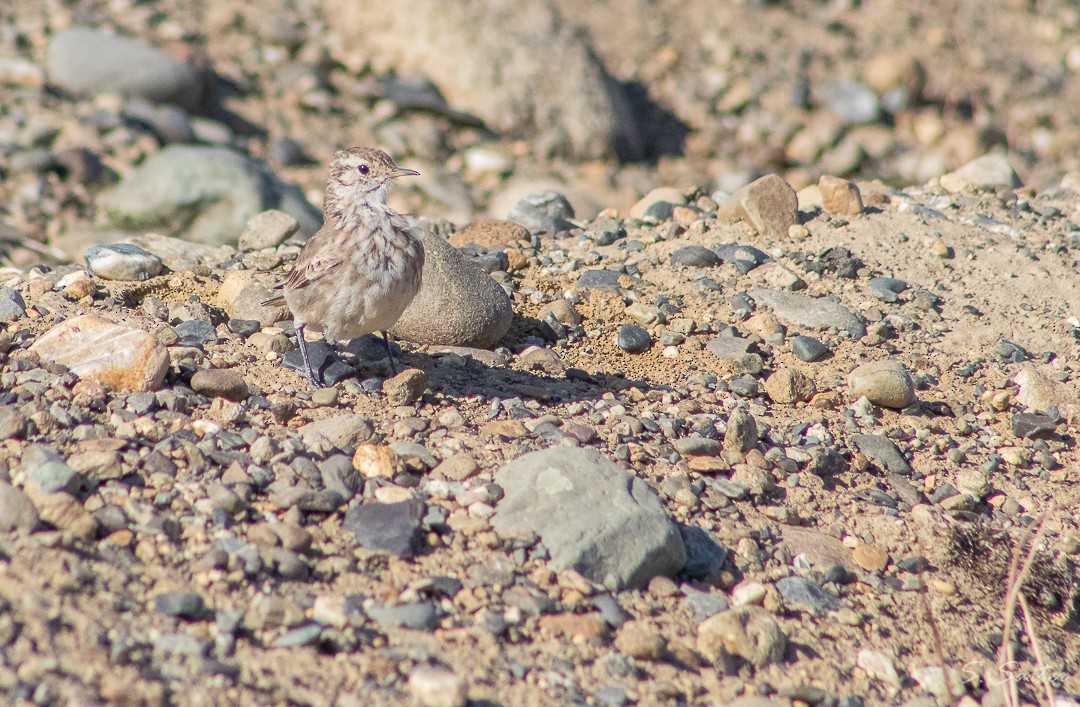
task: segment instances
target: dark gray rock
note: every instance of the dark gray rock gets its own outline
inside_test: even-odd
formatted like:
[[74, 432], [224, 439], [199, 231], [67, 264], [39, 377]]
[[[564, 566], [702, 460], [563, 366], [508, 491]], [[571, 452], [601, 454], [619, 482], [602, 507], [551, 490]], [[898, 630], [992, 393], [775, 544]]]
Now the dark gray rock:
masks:
[[883, 468], [894, 473], [910, 477], [913, 472], [912, 468], [896, 446], [889, 438], [880, 435], [862, 434], [851, 435], [850, 439], [859, 451]]
[[875, 297], [887, 303], [894, 303], [899, 301], [899, 294], [908, 289], [908, 284], [902, 280], [896, 278], [884, 277], [874, 277], [869, 280], [868, 283]]
[[839, 599], [834, 595], [820, 586], [800, 577], [786, 577], [776, 582], [776, 587], [786, 602], [797, 607], [808, 609], [814, 612], [838, 611], [841, 607]]
[[716, 245], [713, 250], [720, 261], [734, 265], [742, 274], [746, 274], [760, 265], [773, 260], [766, 253], [755, 247], [729, 243]]
[[416, 554], [418, 547], [424, 514], [424, 504], [415, 499], [393, 503], [372, 503], [356, 504], [350, 507], [346, 513], [342, 526], [346, 530], [354, 533], [358, 542], [363, 548], [373, 551], [389, 553], [401, 557], [409, 558]]
[[[355, 377], [356, 371], [338, 358], [333, 345], [323, 340], [307, 342], [307, 347], [310, 364], [325, 385], [332, 386], [344, 380]], [[301, 351], [297, 348], [286, 353], [282, 358], [282, 366], [306, 375]]]
[[831, 352], [828, 346], [819, 340], [808, 336], [799, 335], [792, 338], [791, 343], [791, 347], [794, 354], [801, 360], [805, 362], [816, 362], [821, 360], [827, 356]]
[[617, 344], [619, 348], [630, 353], [640, 353], [649, 349], [652, 342], [651, 337], [645, 329], [639, 326], [631, 324], [624, 324], [619, 327], [617, 335]]
[[213, 324], [208, 321], [197, 319], [190, 319], [179, 323], [174, 328], [180, 339], [181, 344], [189, 346], [202, 346], [216, 342], [217, 338], [217, 333]]
[[155, 608], [157, 612], [170, 616], [192, 620], [201, 617], [205, 610], [204, 600], [197, 592], [174, 591], [160, 594], [155, 597]]
[[689, 245], [680, 248], [672, 253], [670, 257], [671, 264], [676, 265], [681, 265], [693, 267], [707, 267], [714, 266], [720, 263], [720, 258], [711, 250], [702, 246], [696, 245]]
[[686, 563], [686, 551], [677, 527], [667, 516], [659, 499], [643, 481], [627, 473], [592, 449], [554, 447], [525, 455], [503, 466], [496, 474], [496, 482], [506, 491], [492, 522], [497, 531], [504, 535], [536, 533], [551, 555], [551, 566], [556, 569], [574, 568], [588, 578], [615, 588], [644, 586], [653, 576], [674, 574]]
[[619, 280], [622, 274], [616, 271], [601, 269], [596, 270], [587, 270], [580, 275], [576, 283], [577, 289], [615, 289], [619, 288]]
[[727, 559], [728, 551], [713, 534], [701, 528], [694, 526], [680, 526], [680, 530], [686, 550], [687, 560], [682, 572], [691, 579], [707, 581], [719, 575]]
[[1013, 434], [1018, 437], [1033, 439], [1050, 439], [1055, 435], [1058, 422], [1049, 416], [1041, 413], [1019, 413], [1013, 415], [1011, 421]]

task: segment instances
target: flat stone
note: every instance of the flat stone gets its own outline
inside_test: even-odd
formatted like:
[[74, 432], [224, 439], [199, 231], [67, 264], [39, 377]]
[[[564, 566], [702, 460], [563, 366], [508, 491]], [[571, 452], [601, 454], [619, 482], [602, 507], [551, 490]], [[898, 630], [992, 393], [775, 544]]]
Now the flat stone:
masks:
[[160, 593], [155, 598], [155, 608], [157, 612], [165, 615], [192, 620], [199, 619], [205, 610], [203, 598], [197, 592], [179, 591]]
[[201, 369], [192, 376], [190, 383], [192, 389], [201, 394], [210, 397], [218, 397], [237, 402], [247, 399], [249, 392], [248, 386], [244, 378], [231, 369]]
[[263, 164], [225, 147], [194, 145], [170, 145], [152, 155], [144, 162], [126, 174], [115, 188], [98, 196], [96, 203], [99, 221], [105, 227], [129, 231], [158, 230], [203, 244], [218, 245], [235, 245], [250, 218], [268, 209], [279, 209], [297, 219], [303, 236], [310, 236], [322, 226], [322, 214], [311, 205], [298, 187], [284, 183]]
[[425, 601], [395, 606], [373, 606], [366, 609], [368, 616], [375, 621], [385, 630], [395, 628], [406, 628], [425, 631], [431, 631], [438, 627], [439, 619], [439, 612], [437, 607], [433, 602]]
[[0, 404], [0, 439], [23, 439], [29, 430], [29, 421], [19, 410], [16, 406], [7, 404]]
[[717, 265], [721, 262], [719, 257], [714, 251], [699, 245], [688, 245], [680, 248], [672, 253], [670, 257], [670, 263], [673, 265], [680, 265], [692, 267], [709, 267]]
[[[356, 371], [338, 358], [334, 346], [324, 340], [307, 342], [309, 361], [312, 368], [321, 379], [323, 385], [332, 386], [356, 376]], [[307, 376], [302, 355], [298, 347], [287, 352], [282, 358], [282, 365], [286, 368], [295, 371], [302, 376]]]
[[26, 305], [23, 297], [17, 290], [8, 287], [0, 286], [0, 322], [13, 322], [23, 318], [26, 314]]
[[863, 364], [851, 372], [848, 377], [848, 388], [850, 397], [855, 400], [865, 396], [871, 403], [884, 407], [900, 409], [911, 405], [916, 399], [913, 381], [904, 367], [894, 360], [884, 360]]
[[737, 371], [751, 375], [755, 375], [763, 370], [764, 362], [760, 354], [750, 352], [749, 348], [754, 344], [751, 340], [740, 337], [730, 336], [718, 336], [707, 342], [706, 349], [718, 358], [733, 364]]
[[690, 579], [708, 581], [712, 578], [717, 577], [723, 569], [728, 556], [728, 551], [714, 534], [704, 529], [694, 526], [681, 526], [680, 530], [686, 551], [687, 559], [682, 572]]
[[647, 331], [641, 327], [631, 324], [624, 324], [619, 327], [616, 341], [619, 348], [629, 353], [640, 353], [649, 349], [652, 342], [651, 337]]
[[836, 300], [829, 297], [813, 298], [808, 296], [768, 289], [757, 289], [749, 293], [757, 303], [770, 308], [777, 317], [798, 326], [821, 330], [833, 328], [843, 331], [856, 340], [866, 335], [866, 329], [864, 322]]
[[345, 414], [312, 422], [300, 427], [298, 431], [306, 445], [311, 446], [320, 444], [339, 449], [353, 449], [360, 444], [372, 441], [375, 437], [375, 429], [370, 419], [359, 414]]
[[908, 284], [904, 281], [896, 278], [882, 277], [875, 277], [869, 279], [868, 284], [875, 297], [887, 303], [896, 303], [899, 299], [899, 294], [908, 289]]
[[867, 648], [863, 648], [857, 655], [856, 665], [864, 671], [868, 677], [884, 684], [892, 690], [898, 690], [901, 686], [901, 681], [892, 660], [886, 653]]
[[578, 289], [616, 289], [620, 288], [619, 281], [623, 274], [616, 271], [602, 269], [597, 270], [586, 270], [579, 277], [576, 283]]
[[1018, 437], [1033, 439], [1052, 439], [1055, 435], [1058, 422], [1047, 415], [1039, 413], [1017, 413], [1012, 416], [1011, 423], [1013, 434]]
[[677, 527], [667, 516], [659, 499], [641, 480], [627, 473], [592, 449], [554, 447], [524, 455], [502, 467], [494, 476], [506, 495], [498, 504], [492, 523], [500, 534], [537, 533], [550, 553], [552, 567], [557, 570], [573, 568], [589, 579], [615, 588], [644, 586], [654, 576], [675, 574], [686, 562], [686, 551]]
[[238, 240], [238, 248], [241, 252], [245, 252], [277, 247], [299, 231], [300, 225], [296, 218], [289, 214], [275, 209], [269, 209], [256, 214], [249, 218]]
[[864, 207], [859, 189], [854, 183], [839, 177], [827, 175], [821, 175], [818, 185], [821, 191], [824, 207], [831, 213], [850, 216], [854, 216], [863, 213]]
[[92, 96], [106, 93], [140, 97], [157, 103], [174, 103], [189, 109], [196, 107], [201, 100], [203, 81], [193, 68], [138, 40], [83, 27], [75, 27], [58, 32], [50, 41], [46, 61], [49, 81], [79, 96]]
[[852, 552], [852, 557], [855, 563], [867, 571], [880, 571], [884, 570], [888, 562], [888, 552], [879, 546], [871, 544], [864, 544], [856, 547]]
[[134, 244], [115, 244], [111, 245], [92, 246], [85, 251], [84, 258], [91, 273], [106, 280], [140, 281], [159, 275], [164, 265], [159, 257]]
[[781, 239], [786, 238], [789, 228], [797, 223], [798, 202], [794, 189], [778, 175], [770, 174], [758, 179], [736, 192], [732, 199], [737, 203], [742, 218], [758, 233], [770, 239]]
[[773, 260], [764, 251], [752, 246], [729, 243], [715, 245], [713, 250], [721, 261], [735, 266], [742, 274], [746, 274], [759, 266]]
[[781, 579], [776, 582], [776, 588], [787, 602], [797, 607], [809, 609], [815, 612], [838, 611], [841, 606], [838, 598], [820, 586], [801, 577], [790, 576]]
[[95, 315], [86, 314], [68, 319], [55, 326], [37, 339], [29, 348], [43, 359], [64, 365], [81, 378], [98, 381], [114, 390], [137, 392], [157, 390], [162, 385], [169, 366], [168, 354], [164, 346], [152, 335], [141, 330], [111, 322]]
[[420, 290], [391, 331], [394, 337], [420, 344], [493, 348], [507, 332], [513, 320], [513, 308], [506, 290], [441, 237], [425, 231], [424, 241], [425, 259]]
[[698, 626], [696, 645], [698, 651], [715, 664], [723, 664], [726, 656], [737, 656], [757, 667], [761, 667], [782, 661], [786, 652], [787, 636], [774, 618], [763, 608], [752, 606], [744, 606], [720, 612], [709, 618]]
[[823, 343], [819, 340], [808, 336], [799, 335], [792, 338], [790, 342], [792, 351], [801, 361], [808, 362], [816, 362], [825, 358], [831, 351], [828, 346]]
[[851, 551], [840, 539], [814, 529], [791, 526], [782, 526], [783, 540], [790, 550], [793, 556], [804, 555], [814, 568], [822, 570], [835, 565], [839, 565], [849, 572], [856, 572], [858, 567], [854, 562]]
[[415, 498], [393, 503], [370, 503], [354, 504], [347, 510], [342, 525], [343, 529], [354, 533], [360, 546], [371, 551], [388, 553], [399, 557], [410, 558], [417, 552], [425, 509], [423, 503]]
[[881, 435], [861, 434], [851, 435], [850, 440], [860, 452], [883, 468], [893, 473], [905, 476], [911, 476], [914, 471], [891, 439]]
[[723, 448], [721, 442], [715, 439], [697, 436], [693, 436], [676, 439], [672, 443], [678, 453], [685, 457], [699, 457], [703, 456], [712, 457], [719, 456]]

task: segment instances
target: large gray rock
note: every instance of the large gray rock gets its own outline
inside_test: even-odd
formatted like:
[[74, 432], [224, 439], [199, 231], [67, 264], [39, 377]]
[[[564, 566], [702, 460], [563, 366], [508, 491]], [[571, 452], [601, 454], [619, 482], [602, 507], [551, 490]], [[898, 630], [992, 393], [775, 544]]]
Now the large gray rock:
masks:
[[858, 339], [866, 335], [866, 326], [862, 319], [831, 297], [816, 298], [771, 289], [758, 289], [749, 293], [758, 304], [770, 308], [778, 318], [786, 320], [799, 326], [815, 329], [825, 329], [834, 328], [846, 332], [853, 338]]
[[493, 526], [502, 534], [533, 533], [539, 535], [551, 556], [551, 566], [557, 570], [572, 568], [591, 580], [618, 588], [644, 586], [652, 577], [677, 573], [686, 563], [686, 551], [678, 528], [667, 516], [659, 499], [643, 481], [627, 473], [593, 449], [555, 447], [527, 454], [503, 466], [494, 477], [505, 493], [493, 519]]
[[511, 301], [505, 290], [486, 273], [468, 260], [443, 238], [430, 232], [424, 232], [425, 254], [421, 290], [390, 332], [394, 337], [421, 344], [491, 348], [506, 334], [513, 320], [513, 311]]
[[173, 103], [189, 109], [198, 106], [202, 95], [202, 82], [198, 73], [190, 66], [140, 41], [84, 27], [75, 27], [57, 33], [50, 43], [47, 56], [47, 68], [50, 81], [74, 94], [88, 96], [109, 93], [141, 98], [158, 103]]
[[425, 76], [435, 83], [453, 108], [473, 113], [502, 134], [526, 138], [541, 151], [590, 158], [616, 153], [625, 158], [642, 157], [641, 139], [626, 97], [574, 25], [564, 19], [550, 0], [522, 3], [511, 0], [461, 0], [449, 3], [438, 0], [400, 0], [391, 4], [374, 0], [324, 0], [325, 8], [350, 45], [361, 48], [361, 56], [379, 72], [394, 71], [401, 76]]
[[188, 240], [213, 245], [236, 244], [248, 221], [254, 215], [271, 208], [283, 211], [298, 220], [303, 235], [310, 236], [322, 226], [322, 213], [309, 203], [300, 188], [283, 182], [264, 165], [230, 149], [220, 147], [177, 145], [167, 147], [127, 174], [116, 188], [98, 198], [97, 211], [99, 226], [124, 230], [157, 229]]

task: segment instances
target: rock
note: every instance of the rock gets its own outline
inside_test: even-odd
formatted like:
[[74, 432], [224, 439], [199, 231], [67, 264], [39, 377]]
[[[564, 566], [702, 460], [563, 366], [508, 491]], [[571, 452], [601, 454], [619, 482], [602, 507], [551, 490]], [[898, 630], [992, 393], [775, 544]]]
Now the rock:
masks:
[[849, 572], [856, 572], [859, 568], [852, 559], [850, 549], [845, 546], [841, 540], [816, 530], [791, 526], [782, 526], [784, 543], [791, 552], [792, 556], [804, 555], [814, 568], [824, 570], [832, 566], [839, 565]]
[[232, 318], [257, 321], [261, 327], [268, 327], [291, 316], [287, 305], [273, 306], [265, 306], [261, 303], [274, 297], [278, 292], [257, 279], [252, 271], [245, 270], [228, 272], [224, 279], [215, 299]]
[[615, 648], [630, 657], [638, 660], [651, 661], [658, 661], [664, 659], [667, 653], [667, 643], [657, 629], [641, 621], [629, 621], [620, 628], [615, 638], [614, 643]]
[[366, 608], [366, 613], [384, 630], [402, 627], [417, 630], [431, 631], [438, 627], [439, 611], [436, 605], [429, 601], [425, 601], [395, 606], [372, 606]]
[[406, 464], [402, 456], [389, 446], [372, 444], [362, 444], [357, 447], [351, 460], [352, 468], [358, 472], [365, 478], [383, 478], [392, 479], [398, 475], [406, 472]]
[[157, 612], [169, 616], [192, 620], [200, 619], [205, 610], [204, 601], [198, 593], [186, 591], [173, 591], [159, 594], [155, 597], [155, 608]]
[[806, 289], [807, 285], [805, 281], [792, 271], [777, 262], [768, 262], [753, 271], [753, 276], [755, 283], [762, 284], [771, 289], [790, 291], [797, 291]]
[[797, 223], [798, 202], [794, 189], [778, 175], [772, 174], [760, 178], [747, 185], [734, 194], [732, 198], [740, 217], [744, 220], [758, 233], [771, 240], [786, 238], [790, 227]]
[[863, 213], [864, 207], [859, 189], [854, 183], [842, 178], [826, 175], [822, 175], [819, 180], [819, 184], [825, 209], [834, 214], [853, 216]]
[[1017, 413], [1012, 416], [1011, 423], [1013, 434], [1018, 437], [1033, 439], [1052, 439], [1056, 433], [1057, 421], [1047, 415], [1039, 413]]
[[2, 404], [0, 407], [0, 439], [7, 440], [21, 439], [25, 437], [30, 428], [28, 419], [14, 405]]
[[724, 437], [723, 446], [724, 450], [737, 453], [744, 453], [754, 448], [758, 441], [758, 431], [755, 419], [744, 408], [738, 408], [729, 415], [727, 423], [727, 430]]
[[[624, 159], [637, 159], [644, 155], [638, 128], [623, 91], [609, 75], [575, 23], [564, 19], [554, 3], [540, 2], [524, 5], [506, 0], [448, 5], [437, 0], [408, 0], [393, 6], [371, 0], [330, 0], [324, 9], [343, 29], [346, 45], [362, 49], [353, 61], [370, 63], [376, 73], [396, 72], [400, 76], [429, 77], [450, 105], [479, 117], [493, 130], [506, 136], [527, 137], [541, 155], [561, 154], [582, 159], [616, 155]], [[402, 42], [404, 36], [422, 37], [424, 41]]]
[[455, 481], [463, 481], [476, 475], [480, 470], [480, 466], [471, 454], [460, 452], [445, 459], [431, 470], [433, 476], [446, 478]]
[[901, 681], [890, 657], [881, 651], [864, 648], [858, 652], [856, 665], [864, 671], [868, 677], [882, 683], [892, 690], [899, 690]]
[[722, 451], [722, 444], [718, 440], [697, 436], [692, 436], [674, 440], [673, 445], [678, 453], [685, 457], [694, 457], [703, 456], [712, 457], [719, 456]]
[[742, 274], [746, 274], [759, 266], [773, 260], [766, 253], [755, 247], [730, 243], [715, 245], [713, 249], [722, 262], [733, 264]]
[[249, 390], [246, 381], [233, 370], [225, 369], [203, 369], [196, 372], [191, 378], [190, 385], [195, 392], [214, 398], [224, 398], [236, 402], [244, 400], [249, 396]]
[[912, 468], [896, 446], [889, 438], [880, 435], [858, 434], [850, 436], [850, 440], [860, 452], [886, 470], [902, 476], [911, 476], [913, 472]]
[[691, 579], [708, 582], [719, 575], [723, 568], [728, 556], [728, 550], [720, 542], [713, 533], [695, 526], [680, 526], [680, 530], [686, 550], [687, 560], [682, 573]]
[[821, 95], [827, 107], [843, 121], [849, 124], [869, 123], [877, 120], [880, 115], [881, 107], [877, 97], [872, 90], [855, 79], [849, 78], [843, 78], [822, 88]]
[[815, 329], [824, 329], [835, 328], [845, 332], [853, 338], [857, 339], [866, 335], [866, 327], [862, 320], [834, 299], [830, 297], [815, 298], [791, 293], [767, 289], [755, 289], [750, 294], [758, 305], [769, 307], [777, 317], [799, 326]]
[[848, 377], [849, 396], [853, 399], [858, 399], [864, 396], [872, 403], [879, 406], [900, 409], [911, 405], [916, 399], [913, 382], [907, 371], [895, 360], [884, 360], [863, 364], [851, 372]]
[[640, 353], [649, 349], [652, 342], [650, 335], [644, 328], [631, 324], [624, 324], [619, 327], [616, 342], [619, 348], [629, 353]]
[[1060, 414], [1071, 422], [1076, 419], [1080, 419], [1080, 397], [1066, 385], [1050, 379], [1031, 364], [1024, 364], [1012, 379], [1019, 387], [1016, 397], [1016, 401], [1031, 411], [1048, 411], [1052, 408], [1057, 408]]
[[250, 218], [268, 209], [280, 209], [296, 219], [304, 236], [310, 236], [322, 226], [322, 215], [306, 198], [298, 187], [283, 183], [266, 166], [228, 148], [211, 146], [171, 145], [154, 154], [126, 175], [116, 188], [99, 196], [96, 203], [99, 222], [105, 227], [134, 231], [159, 229], [194, 242], [213, 245], [236, 244]]
[[559, 192], [548, 191], [530, 194], [516, 204], [508, 215], [508, 219], [521, 225], [533, 233], [549, 233], [568, 230], [574, 227], [570, 220], [574, 218], [574, 210], [566, 196]]
[[573, 568], [589, 579], [615, 588], [644, 586], [654, 576], [675, 574], [686, 562], [686, 551], [677, 528], [667, 516], [659, 499], [640, 479], [630, 475], [592, 449], [553, 447], [545, 450], [526, 454], [503, 466], [495, 475], [496, 482], [504, 489], [505, 496], [499, 503], [491, 523], [500, 534], [535, 533], [540, 536], [551, 557], [551, 566], [557, 570]]
[[454, 672], [440, 667], [421, 665], [414, 669], [408, 678], [408, 687], [414, 698], [424, 707], [464, 707], [468, 700], [468, 690], [466, 681]]
[[1022, 182], [1004, 154], [999, 152], [995, 152], [981, 156], [950, 173], [943, 175], [940, 179], [941, 186], [948, 191], [955, 193], [969, 188], [993, 190], [1000, 187], [1011, 188], [1022, 186]]
[[375, 436], [375, 431], [370, 419], [361, 415], [353, 414], [347, 414], [312, 422], [305, 425], [298, 430], [305, 444], [309, 447], [323, 445], [331, 448], [344, 449], [351, 449], [360, 444], [373, 440]]
[[0, 286], [0, 322], [6, 323], [15, 321], [23, 318], [26, 314], [26, 304], [21, 294], [16, 290], [12, 288]]
[[867, 283], [871, 289], [875, 297], [887, 303], [895, 303], [899, 301], [899, 294], [907, 290], [908, 286], [906, 282], [895, 278], [881, 277], [875, 277], [870, 279]]
[[[84, 479], [65, 463], [58, 461], [48, 461], [33, 467], [27, 476], [27, 490], [36, 496], [59, 492], [74, 494], [78, 493], [84, 483]], [[24, 469], [26, 465], [24, 460]]]
[[22, 530], [33, 531], [39, 527], [40, 523], [38, 513], [30, 499], [19, 489], [4, 481], [0, 481], [0, 531]]
[[754, 606], [744, 606], [721, 612], [709, 618], [698, 626], [696, 644], [698, 651], [714, 663], [725, 663], [725, 655], [740, 657], [756, 667], [761, 667], [782, 661], [787, 648], [787, 636], [773, 617], [764, 609]]
[[92, 96], [107, 93], [140, 98], [159, 103], [174, 103], [191, 110], [200, 104], [202, 93], [202, 79], [193, 68], [140, 41], [83, 27], [75, 27], [58, 32], [50, 41], [46, 61], [49, 80], [72, 93], [83, 96]]
[[358, 544], [367, 550], [388, 553], [399, 557], [410, 558], [415, 554], [418, 548], [425, 509], [423, 503], [416, 498], [393, 503], [372, 502], [352, 505], [346, 512], [342, 528], [355, 534]]
[[619, 281], [623, 274], [616, 271], [601, 269], [587, 270], [581, 273], [576, 283], [576, 288], [584, 290], [593, 289], [616, 289], [620, 288]]
[[383, 391], [389, 403], [395, 406], [410, 405], [418, 401], [427, 389], [428, 383], [427, 377], [423, 370], [410, 368], [389, 379], [385, 380], [383, 384]]
[[748, 351], [753, 344], [751, 340], [734, 336], [718, 336], [707, 342], [706, 349], [718, 358], [733, 363], [736, 371], [752, 375], [760, 373], [764, 366], [764, 362], [760, 354]]
[[808, 609], [815, 612], [838, 611], [841, 606], [838, 598], [820, 586], [801, 577], [790, 576], [778, 580], [775, 586], [786, 602], [800, 608]]
[[673, 265], [682, 265], [692, 267], [708, 267], [717, 265], [721, 262], [719, 256], [713, 251], [700, 245], [688, 245], [680, 248], [672, 253], [670, 257], [670, 263]]
[[804, 373], [795, 369], [781, 368], [766, 379], [764, 386], [767, 395], [775, 402], [783, 404], [789, 404], [797, 402], [805, 402], [811, 399], [817, 390], [813, 381]]
[[[530, 236], [529, 229], [519, 223], [512, 220], [486, 218], [474, 221], [463, 228], [451, 234], [448, 242], [455, 247], [459, 248], [467, 244], [479, 245], [485, 248], [492, 248], [496, 246], [513, 244], [519, 241], [528, 241]], [[569, 211], [571, 218], [573, 213], [572, 207]]]
[[800, 335], [792, 338], [791, 343], [792, 352], [802, 361], [807, 362], [816, 362], [821, 360], [827, 356], [830, 352], [828, 346], [814, 338]]
[[43, 359], [64, 365], [81, 378], [99, 381], [114, 390], [140, 392], [156, 390], [161, 387], [168, 369], [169, 359], [165, 347], [152, 335], [141, 330], [113, 323], [95, 315], [86, 314], [63, 321], [38, 338], [29, 348]]
[[880, 571], [884, 570], [888, 562], [888, 553], [882, 548], [876, 545], [870, 544], [864, 544], [856, 547], [852, 552], [852, 557], [855, 563], [867, 571]]
[[[668, 218], [670, 217], [671, 207], [675, 205], [686, 205], [686, 198], [680, 190], [669, 187], [659, 187], [653, 189], [632, 206], [629, 212], [629, 217], [633, 219], [642, 219], [649, 215], [651, 209], [655, 215], [657, 205], [667, 205]], [[666, 220], [666, 218], [659, 218], [656, 220]]]
[[487, 274], [471, 263], [456, 249], [439, 236], [428, 232], [424, 236], [425, 254], [421, 289], [391, 331], [393, 336], [416, 343], [483, 348], [493, 348], [509, 329], [513, 319], [513, 310], [511, 301], [505, 290]]
[[546, 348], [535, 347], [523, 353], [520, 359], [520, 363], [526, 370], [539, 372], [552, 377], [564, 377], [566, 370], [566, 366], [556, 351]]
[[254, 251], [269, 248], [274, 248], [285, 242], [300, 229], [300, 224], [296, 218], [289, 214], [275, 209], [271, 209], [255, 214], [249, 218], [238, 240], [238, 249], [242, 252]]
[[85, 251], [84, 258], [91, 273], [106, 280], [142, 281], [160, 274], [163, 266], [160, 258], [137, 246], [130, 244], [117, 244], [113, 245], [92, 246]]

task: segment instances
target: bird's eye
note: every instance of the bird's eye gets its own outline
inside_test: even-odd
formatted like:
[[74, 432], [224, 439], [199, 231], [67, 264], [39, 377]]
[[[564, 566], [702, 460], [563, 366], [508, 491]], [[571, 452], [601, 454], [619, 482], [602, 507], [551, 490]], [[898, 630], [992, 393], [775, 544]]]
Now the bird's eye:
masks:
[[361, 175], [367, 175], [370, 170], [369, 166], [366, 164], [360, 164], [357, 169]]

